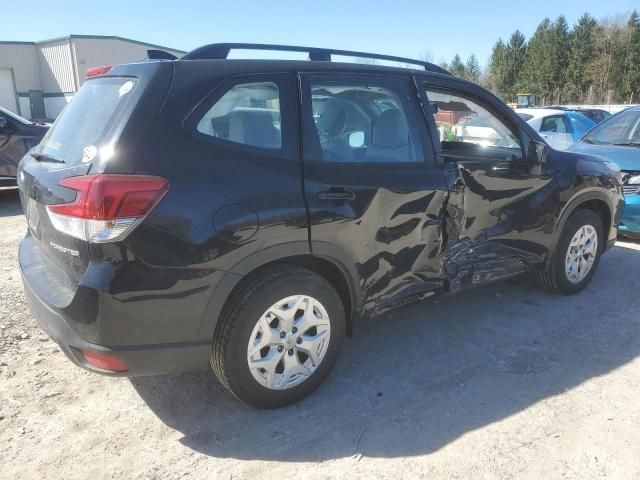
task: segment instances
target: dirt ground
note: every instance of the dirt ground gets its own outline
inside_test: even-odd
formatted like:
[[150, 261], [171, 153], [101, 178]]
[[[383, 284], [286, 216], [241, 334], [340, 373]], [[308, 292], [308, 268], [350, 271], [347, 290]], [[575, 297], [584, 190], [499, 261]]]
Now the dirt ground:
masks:
[[541, 292], [527, 279], [519, 279], [415, 306], [360, 324], [326, 383], [306, 401], [278, 411], [259, 411], [239, 403], [219, 385], [210, 373], [130, 379], [99, 376], [76, 368], [38, 328], [25, 303], [17, 263], [17, 246], [26, 229], [15, 190], [0, 191], [0, 479], [205, 478], [351, 478], [505, 478], [640, 478], [640, 243], [621, 242], [605, 256], [590, 288], [570, 298]]

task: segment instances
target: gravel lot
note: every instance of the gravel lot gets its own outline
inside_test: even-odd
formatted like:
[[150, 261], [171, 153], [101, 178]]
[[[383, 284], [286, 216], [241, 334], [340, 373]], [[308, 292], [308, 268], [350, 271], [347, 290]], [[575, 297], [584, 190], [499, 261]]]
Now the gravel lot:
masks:
[[360, 324], [353, 339], [347, 340], [338, 365], [323, 387], [302, 403], [277, 411], [257, 411], [237, 402], [208, 373], [133, 379], [103, 377], [77, 368], [40, 332], [24, 301], [17, 263], [17, 246], [26, 229], [15, 190], [0, 190], [0, 479], [75, 478], [350, 478], [640, 478], [640, 294], [640, 244], [621, 242], [604, 257], [594, 281], [586, 291], [569, 298], [539, 292], [528, 279], [518, 279], [420, 305], [407, 307], [387, 316]]

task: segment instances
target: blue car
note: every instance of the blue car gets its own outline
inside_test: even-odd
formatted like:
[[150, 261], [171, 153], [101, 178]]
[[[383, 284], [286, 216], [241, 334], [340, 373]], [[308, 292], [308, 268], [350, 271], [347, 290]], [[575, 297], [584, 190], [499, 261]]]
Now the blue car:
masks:
[[636, 239], [640, 239], [640, 106], [635, 106], [627, 109], [605, 120], [586, 134], [572, 149], [602, 156], [617, 164], [623, 174], [623, 186], [626, 203], [619, 228], [619, 234]]
[[554, 148], [564, 150], [569, 148], [596, 125], [596, 123], [582, 114], [571, 111], [546, 108], [527, 108], [525, 109], [515, 109], [516, 113], [522, 118], [535, 130]]

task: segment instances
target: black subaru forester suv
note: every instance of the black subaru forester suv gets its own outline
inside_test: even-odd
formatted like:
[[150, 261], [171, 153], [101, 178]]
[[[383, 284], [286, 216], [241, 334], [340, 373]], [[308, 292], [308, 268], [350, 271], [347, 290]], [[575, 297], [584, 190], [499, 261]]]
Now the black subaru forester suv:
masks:
[[[343, 339], [359, 318], [443, 293], [451, 292], [533, 271], [544, 288], [567, 294], [582, 290], [596, 271], [601, 254], [614, 243], [623, 199], [617, 170], [604, 159], [553, 150], [502, 101], [486, 90], [425, 62], [354, 52], [267, 45], [217, 44], [199, 48], [177, 60], [162, 52], [151, 52], [149, 61], [88, 70], [87, 81], [38, 146], [22, 159], [18, 179], [29, 231], [20, 246], [19, 259], [28, 303], [40, 325], [77, 365], [106, 374], [130, 376], [171, 373], [211, 367], [220, 381], [241, 400], [258, 407], [275, 408], [303, 398], [321, 383], [335, 363]], [[232, 48], [305, 51], [309, 61], [226, 59]], [[416, 63], [422, 70], [331, 62], [332, 54]]]

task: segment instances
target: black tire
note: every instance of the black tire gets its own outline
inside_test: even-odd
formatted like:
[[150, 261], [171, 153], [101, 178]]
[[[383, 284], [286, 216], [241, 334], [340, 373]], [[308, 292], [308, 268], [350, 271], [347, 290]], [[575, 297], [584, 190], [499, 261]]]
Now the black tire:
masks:
[[[321, 276], [301, 267], [286, 265], [281, 265], [260, 273], [250, 280], [231, 297], [223, 312], [214, 335], [211, 359], [211, 364], [213, 371], [222, 384], [239, 399], [248, 404], [258, 408], [271, 409], [285, 406], [302, 399], [314, 391], [323, 381], [329, 373], [337, 359], [345, 333], [345, 311], [340, 297], [334, 288]], [[252, 332], [257, 322], [267, 309], [280, 300], [289, 296], [298, 294], [311, 296], [321, 302], [329, 316], [331, 333], [326, 353], [316, 370], [299, 385], [283, 390], [273, 390], [262, 385], [251, 374], [247, 360], [247, 346]]]
[[[572, 294], [580, 292], [590, 282], [598, 267], [605, 242], [601, 217], [593, 211], [586, 209], [579, 209], [572, 213], [565, 225], [555, 249], [551, 254], [545, 265], [544, 269], [537, 274], [537, 281], [540, 286], [549, 291], [566, 294]], [[598, 247], [594, 262], [587, 276], [578, 283], [572, 283], [567, 276], [564, 265], [570, 242], [577, 231], [585, 225], [590, 225], [594, 227], [597, 233]]]

